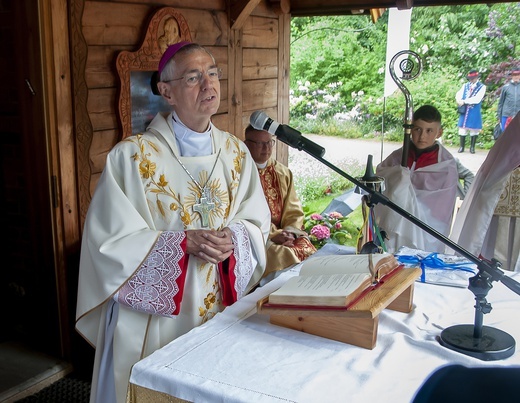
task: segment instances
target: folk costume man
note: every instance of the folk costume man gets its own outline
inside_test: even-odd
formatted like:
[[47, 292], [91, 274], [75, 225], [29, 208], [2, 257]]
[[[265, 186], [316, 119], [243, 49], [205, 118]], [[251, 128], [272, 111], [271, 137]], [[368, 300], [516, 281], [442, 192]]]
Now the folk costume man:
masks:
[[503, 132], [510, 122], [520, 110], [520, 69], [513, 69], [511, 72], [511, 81], [502, 87], [497, 110], [497, 116]]
[[216, 128], [209, 119], [218, 111], [220, 100], [220, 71], [213, 57], [204, 47], [188, 42], [181, 42], [169, 46], [159, 62], [157, 90], [172, 107], [172, 113], [158, 113], [145, 132], [125, 138], [108, 154], [106, 164], [87, 213], [82, 241], [76, 327], [79, 333], [96, 348], [91, 398], [95, 402], [125, 402], [129, 377], [133, 364], [209, 319], [249, 292], [261, 280], [265, 267], [265, 244], [269, 231], [270, 215], [254, 162], [244, 144], [237, 137]]
[[245, 131], [245, 142], [257, 166], [265, 196], [271, 212], [271, 224], [269, 237], [267, 243], [267, 264], [264, 279], [269, 280], [275, 277], [278, 271], [301, 262], [314, 253], [316, 249], [310, 241], [306, 232], [302, 230], [304, 222], [304, 214], [300, 201], [297, 196], [294, 186], [292, 173], [288, 167], [271, 158], [273, 148], [275, 141], [267, 131], [256, 130], [249, 124]]
[[[396, 150], [377, 166], [376, 175], [384, 178], [384, 194], [397, 205], [446, 236], [449, 235], [456, 198], [458, 182], [457, 164], [450, 152], [436, 140], [442, 136], [441, 113], [432, 105], [424, 105], [414, 112], [411, 133], [411, 140], [406, 167], [401, 166], [403, 148]], [[386, 232], [388, 238], [385, 242], [388, 252], [395, 252], [401, 245], [426, 251], [443, 253], [445, 249], [444, 244], [386, 206], [376, 205], [374, 210], [379, 227]]]
[[460, 144], [459, 153], [464, 153], [466, 138], [469, 132], [470, 138], [470, 152], [475, 154], [475, 146], [478, 135], [482, 129], [482, 117], [481, 104], [486, 92], [486, 86], [479, 81], [480, 73], [476, 70], [471, 70], [467, 76], [468, 82], [464, 84], [456, 94], [456, 101], [459, 106], [466, 106], [464, 113], [460, 113], [458, 123]]

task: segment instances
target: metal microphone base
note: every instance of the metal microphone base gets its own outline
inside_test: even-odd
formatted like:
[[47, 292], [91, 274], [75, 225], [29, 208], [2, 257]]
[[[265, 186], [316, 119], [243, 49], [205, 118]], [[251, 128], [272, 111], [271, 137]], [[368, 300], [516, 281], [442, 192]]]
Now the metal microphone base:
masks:
[[441, 332], [439, 339], [440, 344], [449, 349], [486, 361], [501, 360], [509, 357], [515, 353], [515, 342], [514, 338], [504, 331], [494, 328], [486, 326], [482, 326], [482, 335], [479, 339], [474, 337], [475, 325], [468, 324], [451, 326]]

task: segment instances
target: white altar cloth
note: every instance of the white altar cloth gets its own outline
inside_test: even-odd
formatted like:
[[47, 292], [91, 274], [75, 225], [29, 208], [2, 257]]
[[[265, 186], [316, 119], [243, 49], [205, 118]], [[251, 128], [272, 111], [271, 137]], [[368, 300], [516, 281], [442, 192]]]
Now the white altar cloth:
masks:
[[[433, 371], [447, 364], [460, 364], [470, 367], [497, 366], [520, 366], [520, 351], [505, 360], [484, 361], [450, 350], [440, 345], [436, 339], [445, 327], [460, 324], [474, 324], [474, 295], [465, 288], [415, 283], [414, 310], [408, 314], [385, 309], [380, 315], [376, 347], [370, 350], [269, 324], [269, 316], [256, 314], [256, 302], [280, 286], [295, 270], [290, 270], [233, 305], [202, 326], [196, 328], [139, 362], [133, 368], [129, 383], [193, 402], [347, 402], [355, 403], [411, 402], [417, 391]], [[486, 299], [493, 306], [491, 313], [484, 315], [484, 325], [501, 329], [520, 341], [520, 297], [500, 282], [495, 282]], [[519, 282], [520, 272], [507, 275]]]

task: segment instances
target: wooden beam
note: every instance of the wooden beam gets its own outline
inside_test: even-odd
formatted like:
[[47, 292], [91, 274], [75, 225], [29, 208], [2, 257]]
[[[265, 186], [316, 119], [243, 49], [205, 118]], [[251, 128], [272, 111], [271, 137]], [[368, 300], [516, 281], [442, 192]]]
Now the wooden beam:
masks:
[[386, 10], [385, 8], [375, 8], [371, 9], [370, 8], [370, 13], [372, 22], [375, 24], [377, 21], [383, 14]]
[[268, 0], [268, 2], [271, 6], [274, 11], [279, 15], [285, 14], [289, 14], [291, 9], [290, 0]]
[[232, 0], [230, 3], [230, 17], [231, 29], [236, 30], [242, 29], [245, 21], [260, 2], [262, 0]]
[[411, 9], [413, 6], [413, 0], [396, 0], [396, 5], [398, 10], [404, 10]]
[[[289, 104], [289, 94], [290, 90], [289, 85], [290, 61], [290, 26], [291, 14], [281, 14], [279, 17], [279, 32], [278, 55], [278, 64], [279, 68], [277, 82], [278, 80], [278, 87], [277, 91], [278, 95], [277, 116], [277, 121], [289, 124], [290, 111]], [[276, 153], [276, 159], [287, 166], [288, 162], [289, 152], [287, 144], [277, 140]]]
[[243, 95], [243, 58], [242, 37], [243, 31], [231, 29], [230, 33], [228, 51], [228, 130], [237, 137], [243, 140], [244, 127], [242, 127]]

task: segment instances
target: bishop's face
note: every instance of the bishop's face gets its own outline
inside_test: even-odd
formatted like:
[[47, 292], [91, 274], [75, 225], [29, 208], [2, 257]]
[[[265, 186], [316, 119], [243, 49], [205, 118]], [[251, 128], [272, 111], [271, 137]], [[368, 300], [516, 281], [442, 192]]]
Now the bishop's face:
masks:
[[182, 122], [191, 129], [198, 132], [204, 132], [208, 127], [211, 116], [217, 112], [220, 104], [220, 71], [211, 55], [203, 50], [198, 50], [187, 53], [183, 53], [173, 56], [172, 77], [158, 84], [162, 95], [177, 113]]

